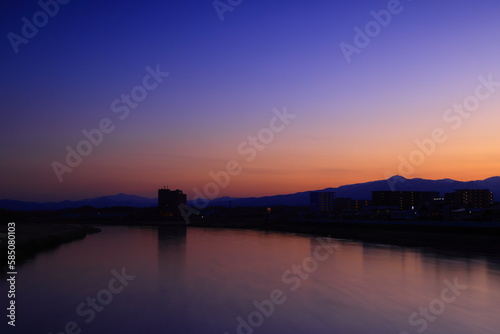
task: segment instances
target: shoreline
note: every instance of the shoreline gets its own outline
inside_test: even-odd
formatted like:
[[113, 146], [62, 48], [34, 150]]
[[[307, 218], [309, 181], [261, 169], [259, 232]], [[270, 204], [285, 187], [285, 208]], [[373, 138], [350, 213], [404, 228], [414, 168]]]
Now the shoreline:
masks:
[[[61, 245], [85, 238], [87, 235], [100, 232], [99, 225], [107, 226], [152, 227], [179, 228], [240, 229], [262, 231], [301, 234], [315, 236], [324, 236], [334, 238], [375, 244], [417, 248], [441, 251], [448, 251], [465, 255], [469, 253], [483, 253], [491, 255], [500, 254], [500, 223], [471, 222], [461, 223], [454, 222], [430, 221], [333, 221], [307, 220], [276, 220], [259, 217], [249, 217], [237, 219], [232, 218], [194, 221], [187, 225], [180, 222], [164, 222], [156, 220], [145, 221], [109, 220], [98, 220], [72, 221], [58, 220], [47, 222], [42, 219], [38, 219], [16, 223], [16, 265], [20, 265], [39, 254], [57, 248]], [[0, 232], [0, 252], [5, 255], [0, 262], [0, 266], [7, 267], [7, 247], [6, 238], [7, 224], [2, 225]]]
[[206, 220], [194, 219], [187, 225], [180, 222], [175, 223], [158, 220], [92, 220], [80, 221], [79, 224], [92, 226], [99, 225], [147, 227], [162, 227], [171, 228], [196, 227], [216, 229], [241, 229], [325, 236], [334, 238], [379, 244], [440, 250], [448, 250], [454, 252], [467, 252], [500, 253], [500, 222], [465, 222], [443, 221], [395, 221], [385, 220], [381, 221], [369, 220], [306, 220], [280, 219], [262, 216], [254, 216], [252, 217], [220, 217]]
[[270, 228], [277, 231], [286, 232], [302, 233], [334, 237], [334, 238], [352, 240], [377, 244], [422, 248], [437, 250], [457, 251], [465, 253], [470, 252], [474, 252], [497, 253], [500, 249], [499, 238], [498, 234], [489, 234], [489, 231], [474, 231], [474, 233], [469, 233], [465, 230], [461, 231], [453, 231], [438, 229], [413, 229], [409, 228], [399, 229], [395, 229], [386, 225], [382, 226], [353, 226], [339, 225], [326, 227], [321, 225], [312, 225], [308, 226], [298, 225], [275, 225]]
[[[56, 249], [60, 246], [74, 241], [84, 239], [87, 235], [100, 232], [100, 229], [94, 226], [75, 224], [36, 222], [16, 222], [16, 229], [15, 234], [16, 238], [15, 249], [15, 262], [17, 267], [23, 264], [28, 260], [33, 258], [39, 254], [48, 251]], [[5, 223], [0, 228], [0, 252], [1, 256], [0, 265], [4, 270], [7, 266], [7, 224]]]
[[189, 225], [195, 227], [218, 228], [228, 228], [293, 233], [328, 237], [384, 245], [419, 248], [441, 251], [449, 251], [466, 255], [468, 253], [486, 253], [490, 255], [500, 254], [500, 223], [484, 225], [480, 222], [474, 223], [454, 224], [454, 222], [428, 222], [412, 224], [407, 222], [383, 221], [281, 221], [264, 222], [260, 220], [259, 224], [254, 220], [247, 220], [236, 223], [202, 224], [198, 223]]

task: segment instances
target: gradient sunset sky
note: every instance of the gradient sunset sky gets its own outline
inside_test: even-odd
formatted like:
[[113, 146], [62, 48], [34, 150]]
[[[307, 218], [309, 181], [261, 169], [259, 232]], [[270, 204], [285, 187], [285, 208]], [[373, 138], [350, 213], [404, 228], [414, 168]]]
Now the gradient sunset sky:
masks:
[[[416, 140], [427, 140], [437, 128], [442, 130], [440, 143], [404, 176], [411, 178], [474, 180], [500, 175], [500, 84], [478, 89], [484, 98], [468, 117], [447, 110], [472, 98], [483, 80], [500, 82], [500, 3], [494, 0], [460, 1], [402, 0], [387, 25], [374, 32], [369, 44], [352, 55], [350, 64], [341, 50], [341, 42], [355, 46], [355, 27], [365, 30], [366, 24], [375, 19], [371, 13], [387, 9], [393, 1], [277, 1], [245, 0], [225, 12], [221, 21], [212, 1], [72, 1], [59, 7], [58, 12], [27, 43], [19, 44], [17, 54], [8, 36], [10, 32], [22, 36], [23, 16], [33, 23], [33, 15], [42, 9], [36, 0], [1, 3], [2, 59], [0, 147], [0, 198], [40, 201], [73, 200], [122, 193], [154, 197], [159, 186], [183, 189], [191, 199], [195, 188], [201, 189], [212, 180], [208, 173], [224, 170], [228, 161], [235, 160], [243, 167], [218, 196], [262, 196], [318, 189], [387, 178], [392, 174], [399, 174], [400, 159], [418, 158]], [[94, 129], [107, 117], [115, 127], [72, 172], [63, 174], [61, 183], [53, 169], [53, 161], [65, 164], [68, 145], [74, 149], [85, 138], [81, 131]], [[123, 121], [110, 105], [142, 84], [148, 67], [169, 73]], [[237, 148], [269, 125], [277, 110], [296, 115], [251, 161]]]

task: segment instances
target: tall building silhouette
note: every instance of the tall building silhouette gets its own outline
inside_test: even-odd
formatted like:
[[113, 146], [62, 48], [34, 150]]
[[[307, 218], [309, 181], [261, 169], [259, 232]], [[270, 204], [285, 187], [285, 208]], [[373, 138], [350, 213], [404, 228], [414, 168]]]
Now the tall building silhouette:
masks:
[[490, 208], [493, 204], [493, 195], [491, 191], [487, 189], [458, 189], [451, 193], [445, 193], [445, 200], [450, 203], [454, 206], [458, 208]]
[[158, 205], [159, 211], [161, 216], [166, 217], [180, 217], [181, 213], [178, 206], [182, 204], [186, 205], [186, 195], [180, 190], [171, 190], [165, 187], [158, 190]]
[[425, 205], [429, 205], [433, 203], [434, 199], [440, 197], [440, 193], [432, 191], [372, 191], [372, 204], [376, 206], [393, 206], [397, 207], [401, 210], [409, 210], [418, 209]]
[[325, 192], [317, 191], [315, 192], [310, 192], [310, 206], [312, 211], [316, 213], [324, 214], [328, 214], [333, 213], [335, 196], [335, 192]]

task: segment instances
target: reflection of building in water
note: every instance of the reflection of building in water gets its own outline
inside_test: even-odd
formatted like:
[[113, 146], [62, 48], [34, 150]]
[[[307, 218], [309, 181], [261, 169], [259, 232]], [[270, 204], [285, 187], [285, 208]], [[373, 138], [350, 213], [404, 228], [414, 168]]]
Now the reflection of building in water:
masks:
[[[161, 294], [162, 306], [163, 310], [161, 311], [165, 318], [170, 320], [165, 322], [164, 326], [165, 332], [185, 332], [186, 328], [179, 328], [185, 325], [188, 321], [187, 317], [188, 313], [188, 301], [186, 265], [187, 258], [186, 251], [186, 240], [187, 228], [184, 226], [160, 226], [157, 231], [158, 239], [158, 274], [159, 290]], [[172, 319], [179, 320], [173, 322]]]
[[179, 205], [186, 204], [186, 195], [180, 190], [172, 190], [164, 188], [158, 190], [158, 206], [161, 216], [168, 217], [180, 217], [181, 213], [179, 209]]
[[[349, 242], [332, 238], [322, 237], [310, 237], [310, 257], [316, 260], [317, 264], [317, 271], [311, 271], [310, 275], [321, 277], [329, 277], [327, 285], [336, 289], [342, 289], [345, 285], [345, 280], [358, 280], [363, 277], [364, 271], [365, 261], [363, 248], [363, 244], [359, 242]], [[306, 262], [314, 262], [312, 261], [304, 260], [302, 265], [313, 267]]]
[[160, 280], [166, 279], [167, 280], [178, 276], [179, 278], [185, 274], [186, 256], [186, 236], [187, 228], [184, 226], [171, 226], [167, 227], [158, 227], [158, 264]]

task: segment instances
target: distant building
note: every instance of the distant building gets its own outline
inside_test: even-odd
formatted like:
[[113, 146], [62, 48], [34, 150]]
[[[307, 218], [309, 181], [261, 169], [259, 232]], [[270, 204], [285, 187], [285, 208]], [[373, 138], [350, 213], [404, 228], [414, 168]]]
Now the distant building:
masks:
[[485, 209], [486, 214], [486, 218], [491, 221], [500, 221], [500, 204], [497, 204], [489, 208]]
[[372, 205], [377, 206], [393, 206], [397, 207], [401, 210], [416, 210], [423, 206], [428, 205], [434, 201], [435, 199], [440, 197], [440, 193], [431, 191], [372, 191]]
[[333, 207], [334, 205], [334, 213], [337, 214], [348, 212], [356, 212], [360, 211], [363, 207], [370, 205], [370, 201], [368, 200], [354, 200], [351, 198], [345, 198], [335, 197]]
[[354, 201], [350, 198], [340, 198], [340, 197], [334, 199], [334, 213], [337, 214], [342, 214], [340, 213], [355, 211], [355, 205]]
[[451, 204], [456, 208], [490, 208], [493, 204], [493, 195], [491, 191], [487, 189], [459, 189], [451, 193], [445, 193], [445, 201]]
[[168, 217], [177, 217], [181, 216], [179, 208], [180, 203], [186, 205], [186, 195], [180, 190], [172, 190], [164, 188], [158, 190], [158, 206], [161, 216]]
[[329, 214], [333, 213], [335, 196], [335, 192], [323, 192], [319, 191], [317, 192], [310, 192], [310, 203], [311, 211], [315, 213], [324, 214]]
[[353, 200], [354, 205], [354, 209], [355, 211], [359, 211], [365, 207], [371, 205], [371, 201], [369, 200]]

